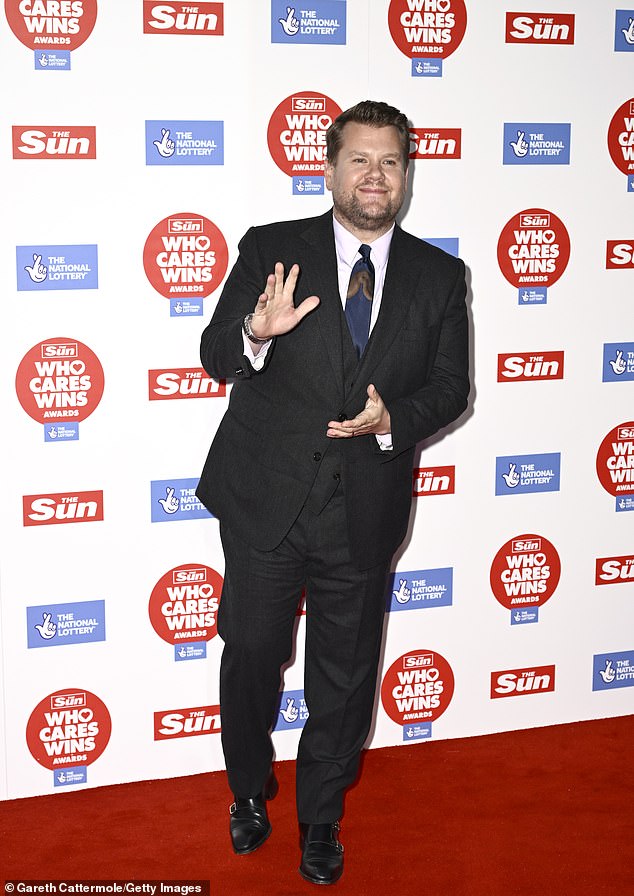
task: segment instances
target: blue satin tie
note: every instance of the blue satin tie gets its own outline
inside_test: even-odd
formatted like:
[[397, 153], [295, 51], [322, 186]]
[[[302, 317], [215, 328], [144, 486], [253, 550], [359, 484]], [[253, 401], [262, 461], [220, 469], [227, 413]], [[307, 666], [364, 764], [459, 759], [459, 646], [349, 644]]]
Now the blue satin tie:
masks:
[[362, 257], [354, 265], [352, 270], [347, 293], [345, 308], [345, 314], [352, 339], [359, 359], [363, 353], [369, 337], [370, 322], [374, 290], [375, 270], [370, 258], [371, 247], [363, 243], [358, 250]]

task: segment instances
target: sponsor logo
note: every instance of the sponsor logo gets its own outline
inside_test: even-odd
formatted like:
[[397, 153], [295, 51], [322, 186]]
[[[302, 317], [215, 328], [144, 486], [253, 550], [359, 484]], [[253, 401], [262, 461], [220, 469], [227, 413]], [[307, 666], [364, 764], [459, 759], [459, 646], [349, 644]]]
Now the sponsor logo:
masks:
[[224, 2], [198, 2], [194, 4], [182, 2], [162, 3], [151, 0], [143, 0], [143, 33], [148, 34], [193, 35], [220, 36], [224, 34]]
[[67, 786], [77, 784], [83, 784], [87, 783], [87, 768], [83, 767], [76, 767], [73, 769], [63, 770], [55, 772], [54, 777], [54, 787]]
[[157, 635], [170, 644], [180, 645], [185, 642], [208, 641], [217, 635], [217, 616], [223, 581], [222, 577], [213, 569], [203, 565], [185, 564], [169, 570], [159, 579], [151, 592], [148, 609], [150, 621]]
[[79, 439], [79, 427], [78, 423], [69, 423], [65, 424], [47, 424], [44, 428], [44, 432], [45, 442], [54, 442], [75, 441]]
[[496, 480], [495, 495], [523, 494], [550, 491], [560, 491], [560, 471], [561, 455], [557, 453], [506, 456], [496, 457]]
[[146, 122], [146, 165], [224, 165], [224, 123], [220, 121], [188, 121], [155, 120]]
[[538, 286], [545, 288], [553, 285], [563, 274], [568, 263], [570, 252], [570, 242], [568, 233], [562, 221], [554, 214], [543, 209], [534, 208], [518, 213], [507, 222], [500, 235], [497, 248], [498, 263], [502, 273], [509, 283], [520, 289], [520, 302], [522, 302], [521, 292], [528, 287]]
[[555, 665], [491, 672], [491, 685], [490, 698], [494, 699], [521, 695], [551, 692], [555, 691]]
[[101, 600], [72, 603], [55, 604], [27, 607], [27, 640], [29, 649], [36, 648], [105, 640], [105, 602]]
[[596, 460], [596, 469], [599, 480], [604, 489], [613, 496], [625, 495], [634, 493], [634, 422], [628, 422], [620, 425], [611, 430], [604, 438], [598, 450]]
[[439, 466], [431, 468], [415, 468], [413, 472], [413, 496], [416, 497], [455, 493], [455, 466]]
[[154, 712], [154, 741], [220, 733], [221, 729], [220, 710], [219, 704], [198, 707]]
[[593, 660], [593, 691], [608, 690], [634, 686], [634, 651], [625, 651], [594, 655]]
[[603, 360], [603, 382], [629, 381], [634, 380], [634, 343], [608, 343], [604, 345]]
[[615, 10], [615, 33], [614, 50], [617, 52], [634, 52], [634, 8], [627, 10]]
[[387, 607], [388, 611], [398, 611], [452, 605], [453, 583], [453, 568], [439, 568], [437, 569], [397, 572], [392, 575]]
[[28, 527], [32, 526], [103, 521], [104, 517], [103, 498], [103, 491], [82, 491], [82, 492], [29, 495], [23, 497], [23, 526]]
[[35, 70], [46, 70], [50, 71], [59, 70], [71, 70], [71, 56], [70, 51], [61, 50], [57, 51], [47, 51], [37, 50], [34, 52], [35, 64]]
[[271, 43], [327, 44], [344, 45], [346, 41], [346, 0], [314, 0], [309, 5], [303, 4], [292, 6], [287, 6], [287, 0], [271, 0]]
[[520, 123], [504, 123], [503, 150], [503, 164], [508, 165], [543, 164], [570, 164], [570, 124]]
[[13, 159], [96, 159], [96, 128], [92, 126], [71, 126], [67, 127], [27, 126], [21, 125], [12, 127]]
[[342, 110], [333, 100], [323, 94], [312, 91], [304, 91], [289, 96], [278, 105], [270, 118], [267, 130], [267, 141], [271, 158], [280, 170], [292, 177], [308, 177], [323, 176], [326, 147], [325, 137], [327, 129]]
[[26, 736], [28, 747], [34, 759], [44, 767], [53, 770], [61, 766], [86, 766], [96, 761], [106, 748], [111, 735], [111, 718], [107, 708], [100, 698], [90, 692], [76, 689], [64, 689], [48, 695], [34, 708], [27, 723]]
[[554, 351], [554, 352], [498, 354], [497, 377], [497, 382], [516, 382], [554, 380], [562, 380], [564, 373], [564, 351]]
[[409, 59], [417, 58], [446, 59], [460, 46], [466, 30], [467, 14], [464, 0], [390, 0], [388, 11], [388, 26], [394, 44]]
[[97, 13], [97, 0], [39, 0], [5, 0], [5, 10], [9, 26], [16, 37], [22, 44], [31, 49], [62, 47], [71, 51], [82, 45], [90, 35], [95, 25]]
[[634, 269], [634, 238], [630, 240], [608, 240], [606, 248], [606, 269]]
[[216, 380], [208, 376], [203, 368], [181, 368], [179, 369], [157, 369], [148, 371], [149, 389], [149, 400], [168, 400], [202, 398], [226, 397], [226, 380]]
[[621, 105], [614, 114], [608, 129], [607, 141], [609, 153], [614, 164], [621, 172], [627, 175], [634, 172], [634, 98], [630, 98]]
[[574, 43], [575, 20], [574, 14], [561, 13], [543, 14], [532, 12], [507, 12], [505, 26], [505, 42], [510, 43], [543, 44], [561, 44], [568, 45]]
[[66, 246], [16, 246], [17, 291], [81, 290], [98, 288], [98, 254], [96, 245], [84, 245]]
[[422, 723], [428, 724], [434, 721], [444, 713], [450, 704], [454, 690], [454, 676], [451, 667], [445, 658], [438, 653], [427, 650], [414, 650], [400, 657], [392, 664], [385, 674], [381, 686], [381, 700], [384, 711], [397, 724], [404, 726], [404, 736], [408, 740], [407, 730], [410, 726]]
[[212, 516], [196, 496], [196, 490], [199, 481], [196, 477], [179, 479], [159, 480], [151, 482], [151, 522], [168, 522], [181, 521], [187, 519], [205, 519]]
[[510, 540], [500, 548], [493, 560], [490, 572], [490, 585], [495, 597], [501, 605], [510, 610], [527, 605], [534, 606], [543, 606], [553, 594], [558, 584], [561, 571], [560, 558], [554, 546], [544, 537], [531, 534], [517, 536]]
[[595, 585], [605, 585], [634, 582], [634, 555], [623, 555], [597, 559], [595, 567]]
[[38, 422], [48, 424], [54, 419], [81, 422], [95, 410], [101, 399], [104, 387], [104, 374], [100, 361], [90, 348], [76, 340], [63, 337], [58, 337], [37, 344], [30, 349], [21, 361], [16, 374], [16, 391], [19, 402], [26, 413]]
[[454, 257], [459, 257], [459, 237], [422, 237], [425, 241], [441, 249]]
[[189, 213], [179, 213], [161, 220], [152, 230], [146, 240], [143, 253], [143, 264], [147, 278], [156, 291], [165, 297], [176, 301], [193, 296], [206, 297], [218, 288], [224, 277], [228, 266], [228, 248], [223, 234], [214, 223], [202, 216]]
[[427, 128], [411, 128], [410, 133], [410, 159], [429, 159], [433, 158], [456, 159], [461, 158], [461, 129], [457, 128], [431, 129]]
[[286, 730], [303, 728], [308, 718], [309, 714], [304, 695], [304, 689], [281, 692], [278, 704], [273, 730]]

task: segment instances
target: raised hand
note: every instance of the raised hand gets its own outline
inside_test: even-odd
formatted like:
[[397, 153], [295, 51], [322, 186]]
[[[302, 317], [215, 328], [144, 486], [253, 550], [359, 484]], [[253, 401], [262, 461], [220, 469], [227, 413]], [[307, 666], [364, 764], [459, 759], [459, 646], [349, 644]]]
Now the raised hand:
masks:
[[260, 339], [267, 339], [288, 333], [297, 326], [302, 319], [319, 305], [320, 299], [313, 295], [303, 300], [297, 308], [293, 303], [293, 297], [300, 269], [297, 263], [293, 265], [284, 281], [284, 265], [278, 261], [275, 265], [275, 272], [268, 275], [264, 292], [260, 296], [254, 310], [251, 326], [254, 335]]

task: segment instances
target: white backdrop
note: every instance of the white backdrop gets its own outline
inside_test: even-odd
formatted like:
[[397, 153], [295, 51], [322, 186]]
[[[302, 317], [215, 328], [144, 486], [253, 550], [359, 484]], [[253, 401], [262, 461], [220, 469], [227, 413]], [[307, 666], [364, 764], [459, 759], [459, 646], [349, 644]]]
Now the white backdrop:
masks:
[[[634, 111], [634, 9], [591, 0], [543, 1], [537, 14], [499, 0], [324, 0], [290, 6], [276, 2], [181, 3], [7, 0], [0, 26], [3, 216], [1, 342], [4, 477], [0, 560], [3, 734], [0, 738], [0, 798], [8, 799], [80, 787], [195, 773], [223, 768], [217, 717], [220, 640], [215, 634], [215, 612], [224, 566], [216, 520], [202, 514], [191, 494], [230, 390], [201, 376], [197, 345], [241, 236], [251, 224], [318, 214], [330, 207], [329, 195], [319, 192], [321, 140], [328, 117], [364, 98], [384, 99], [404, 110], [413, 124], [411, 187], [402, 223], [406, 230], [458, 252], [469, 269], [473, 388], [470, 408], [458, 424], [421, 447], [409, 538], [394, 561], [395, 577], [371, 747], [630, 714], [634, 704], [634, 516], [634, 402], [633, 224], [634, 170], [627, 176]], [[303, 618], [298, 618], [298, 652], [285, 677], [275, 744], [278, 759], [294, 758], [302, 720]], [[512, 282], [505, 275], [522, 256], [522, 240], [533, 246], [543, 280]], [[156, 258], [164, 260], [204, 292], [169, 292]], [[426, 50], [407, 51], [407, 25], [425, 29]], [[303, 156], [311, 163], [292, 180], [287, 151]], [[170, 259], [170, 242], [197, 255]]]

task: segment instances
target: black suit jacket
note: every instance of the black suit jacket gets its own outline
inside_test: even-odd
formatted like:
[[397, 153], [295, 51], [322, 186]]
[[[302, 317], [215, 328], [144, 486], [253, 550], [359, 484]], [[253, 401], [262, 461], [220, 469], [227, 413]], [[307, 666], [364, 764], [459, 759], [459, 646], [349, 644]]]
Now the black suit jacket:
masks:
[[[379, 316], [360, 363], [354, 358], [339, 294], [332, 211], [318, 217], [251, 228], [239, 243], [239, 257], [228, 277], [210, 323], [201, 336], [201, 362], [210, 376], [234, 380], [228, 409], [215, 435], [196, 492], [208, 510], [239, 532], [245, 541], [265, 551], [277, 546], [296, 519], [324, 465], [340, 474], [345, 497], [351, 553], [360, 570], [389, 559], [406, 534], [412, 493], [412, 471], [415, 445], [458, 417], [466, 409], [468, 393], [468, 334], [465, 294], [464, 263], [396, 227], [391, 245]], [[252, 311], [277, 260], [283, 262], [286, 271], [296, 262], [301, 270], [295, 293], [295, 304], [315, 293], [322, 301], [293, 331], [274, 340], [262, 371], [256, 372], [243, 354], [242, 323], [244, 316]], [[336, 441], [325, 436], [328, 421], [344, 415], [351, 419], [364, 407], [368, 383], [374, 384], [390, 412], [393, 449], [383, 452], [372, 435]]]

